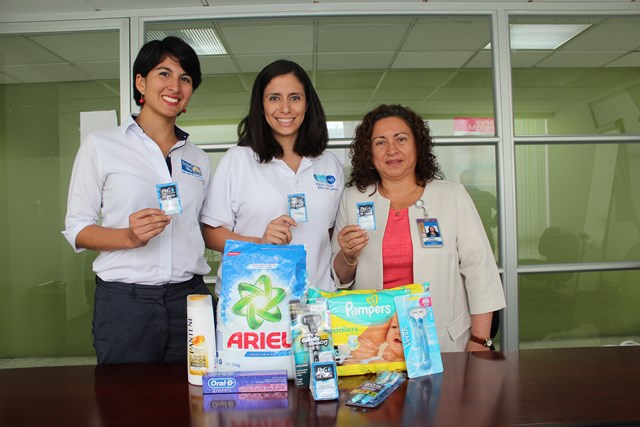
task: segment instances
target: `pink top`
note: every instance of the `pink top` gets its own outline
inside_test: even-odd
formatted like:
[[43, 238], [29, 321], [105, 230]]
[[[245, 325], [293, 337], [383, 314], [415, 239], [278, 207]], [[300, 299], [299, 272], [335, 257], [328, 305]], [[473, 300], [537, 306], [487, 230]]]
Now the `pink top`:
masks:
[[413, 283], [413, 250], [410, 232], [410, 227], [407, 208], [399, 211], [390, 208], [382, 244], [383, 276], [383, 288], [387, 289], [394, 287]]

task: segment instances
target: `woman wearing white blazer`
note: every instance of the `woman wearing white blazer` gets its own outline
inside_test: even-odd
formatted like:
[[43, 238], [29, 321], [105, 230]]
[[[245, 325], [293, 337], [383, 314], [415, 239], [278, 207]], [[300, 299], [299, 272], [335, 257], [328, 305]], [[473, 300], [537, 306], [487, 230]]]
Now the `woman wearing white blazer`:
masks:
[[[488, 351], [491, 347], [490, 333], [493, 312], [505, 308], [505, 299], [496, 264], [480, 218], [470, 197], [462, 185], [444, 181], [435, 156], [429, 129], [421, 117], [408, 108], [397, 105], [381, 105], [366, 115], [358, 127], [350, 149], [352, 172], [342, 197], [336, 221], [336, 231], [332, 240], [332, 270], [338, 287], [356, 289], [383, 289], [410, 283], [429, 283], [441, 351]], [[431, 226], [438, 232], [433, 237], [428, 232]]]

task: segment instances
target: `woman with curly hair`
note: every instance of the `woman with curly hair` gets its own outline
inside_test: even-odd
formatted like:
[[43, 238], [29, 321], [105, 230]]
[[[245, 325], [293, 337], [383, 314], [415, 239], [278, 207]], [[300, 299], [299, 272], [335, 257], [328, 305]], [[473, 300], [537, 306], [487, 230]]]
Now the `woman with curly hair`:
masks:
[[[356, 130], [350, 149], [352, 172], [342, 196], [332, 241], [332, 269], [338, 287], [356, 289], [383, 289], [411, 283], [429, 283], [441, 351], [481, 351], [491, 349], [490, 335], [493, 312], [505, 308], [505, 299], [496, 264], [480, 218], [470, 197], [462, 185], [445, 181], [435, 156], [429, 128], [421, 117], [410, 109], [399, 105], [381, 105], [365, 115]], [[429, 226], [439, 231], [438, 236], [428, 236]]]

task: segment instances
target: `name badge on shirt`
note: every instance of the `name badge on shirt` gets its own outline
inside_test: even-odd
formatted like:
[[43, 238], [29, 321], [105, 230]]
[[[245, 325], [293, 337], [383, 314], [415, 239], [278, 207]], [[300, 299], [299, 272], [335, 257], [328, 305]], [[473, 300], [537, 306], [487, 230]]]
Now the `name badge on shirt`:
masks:
[[362, 229], [369, 230], [375, 230], [376, 228], [375, 218], [374, 211], [374, 202], [361, 202], [356, 204], [357, 214], [357, 220], [358, 224]]
[[426, 248], [431, 247], [443, 247], [443, 240], [441, 235], [441, 231], [436, 218], [423, 218], [417, 220], [418, 229], [420, 234], [422, 247]]
[[293, 218], [297, 222], [307, 222], [308, 220], [305, 194], [301, 193], [296, 194], [291, 194], [287, 196], [288, 202], [289, 216]]
[[182, 211], [178, 189], [178, 185], [175, 181], [170, 183], [160, 184], [156, 184], [157, 191], [157, 195], [159, 202], [160, 208], [168, 215], [178, 214], [182, 213]]

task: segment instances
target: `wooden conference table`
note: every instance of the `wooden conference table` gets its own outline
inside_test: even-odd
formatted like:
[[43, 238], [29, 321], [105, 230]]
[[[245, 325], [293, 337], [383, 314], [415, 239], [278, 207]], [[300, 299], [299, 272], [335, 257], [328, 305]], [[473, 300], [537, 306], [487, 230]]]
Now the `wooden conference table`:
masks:
[[259, 427], [335, 425], [348, 427], [397, 425], [412, 426], [601, 425], [640, 425], [640, 347], [600, 347], [590, 348], [527, 350], [486, 353], [443, 353], [444, 372], [430, 377], [408, 380], [378, 408], [366, 411], [354, 409], [344, 404], [349, 391], [365, 380], [365, 376], [340, 378], [341, 397], [339, 401], [315, 403], [308, 392], [298, 390], [290, 383], [289, 393], [271, 394], [268, 400], [254, 400], [250, 394], [214, 400], [202, 394], [202, 388], [187, 384], [185, 364], [167, 364], [55, 367], [0, 370], [0, 426], [218, 426]]

